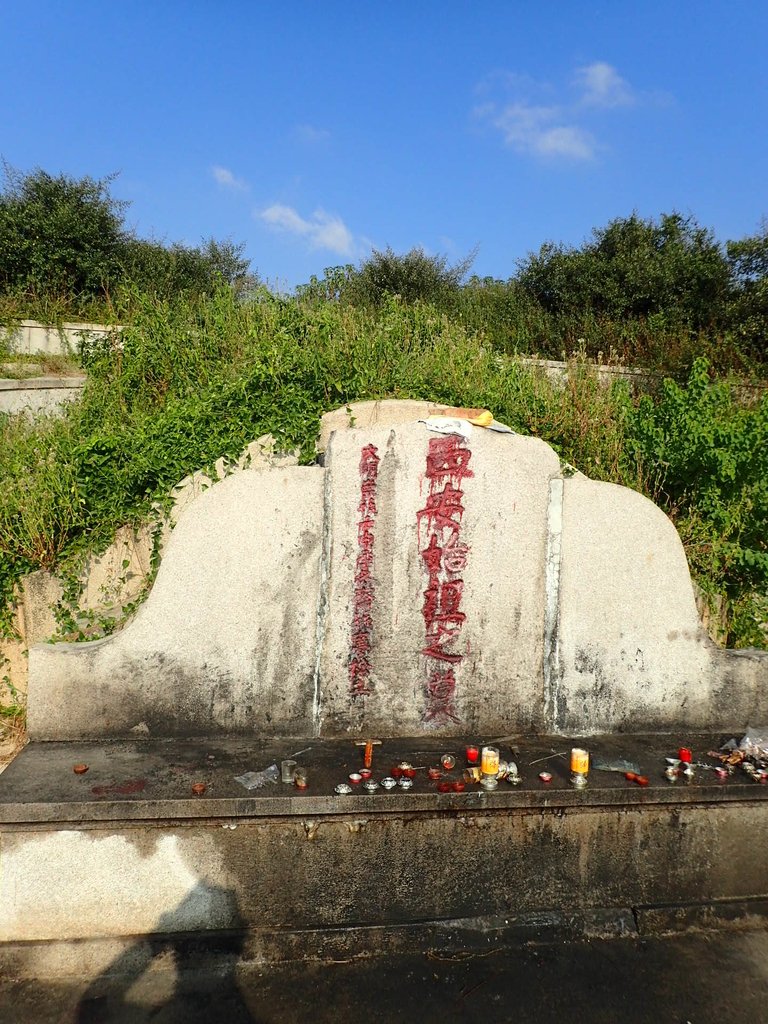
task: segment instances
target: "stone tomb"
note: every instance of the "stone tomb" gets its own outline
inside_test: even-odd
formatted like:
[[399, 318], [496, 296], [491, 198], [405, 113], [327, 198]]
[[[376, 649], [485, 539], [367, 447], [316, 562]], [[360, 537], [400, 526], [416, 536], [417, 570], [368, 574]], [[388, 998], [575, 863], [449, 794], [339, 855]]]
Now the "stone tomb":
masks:
[[[415, 403], [369, 403], [326, 417], [324, 464], [238, 472], [195, 499], [178, 522], [149, 598], [127, 629], [103, 641], [39, 646], [30, 651], [29, 724], [32, 741], [0, 778], [0, 968], [7, 977], [75, 977], [88, 985], [125, 969], [137, 976], [164, 950], [183, 950], [183, 936], [246, 936], [236, 943], [240, 958], [342, 957], [383, 948], [483, 947], [552, 927], [572, 932], [637, 934], [683, 924], [763, 919], [768, 902], [768, 789], [740, 775], [721, 784], [707, 771], [689, 785], [669, 786], [662, 761], [684, 738], [701, 757], [712, 745], [768, 718], [768, 655], [719, 650], [701, 629], [682, 546], [671, 523], [653, 504], [631, 490], [563, 474], [556, 454], [541, 440], [473, 428], [470, 437], [432, 432], [416, 420], [434, 409]], [[382, 738], [374, 759], [377, 775], [402, 758], [427, 766], [448, 749], [461, 761], [464, 739], [495, 740], [521, 763], [522, 785], [440, 794], [421, 772], [412, 790], [335, 796], [333, 787], [361, 762], [355, 739]], [[635, 759], [652, 780], [647, 788], [632, 786], [619, 774], [594, 772], [583, 792], [568, 785], [567, 736], [605, 755]], [[282, 783], [248, 791], [235, 778], [305, 749], [311, 784], [304, 794]], [[538, 781], [542, 757], [554, 776], [550, 785]]]
[[33, 739], [236, 734], [337, 737], [365, 732], [390, 736], [493, 734], [516, 732], [591, 734], [603, 732], [722, 728], [738, 730], [766, 715], [767, 654], [724, 651], [708, 638], [699, 620], [684, 552], [674, 526], [654, 504], [632, 490], [575, 475], [564, 478], [556, 453], [540, 439], [473, 428], [470, 438], [431, 432], [413, 416], [410, 422], [337, 430], [330, 437], [323, 465], [233, 474], [194, 501], [174, 531], [152, 592], [134, 621], [121, 633], [96, 642], [37, 646], [30, 652], [29, 727]]

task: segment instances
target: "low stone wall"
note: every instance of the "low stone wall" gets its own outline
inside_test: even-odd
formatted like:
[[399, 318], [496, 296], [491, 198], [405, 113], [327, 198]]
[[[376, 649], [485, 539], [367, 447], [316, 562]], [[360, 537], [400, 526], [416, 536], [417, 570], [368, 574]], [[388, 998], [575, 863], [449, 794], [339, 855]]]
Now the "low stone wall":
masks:
[[[522, 920], [545, 922], [557, 916], [616, 919], [620, 912], [631, 928], [638, 909], [681, 907], [704, 909], [708, 901], [765, 904], [768, 888], [764, 851], [768, 842], [768, 792], [740, 772], [723, 785], [708, 772], [670, 787], [663, 774], [664, 756], [675, 744], [661, 737], [612, 737], [594, 741], [593, 752], [619, 751], [651, 778], [646, 788], [630, 786], [620, 774], [594, 771], [583, 791], [569, 785], [567, 759], [549, 759], [552, 783], [539, 782], [540, 757], [563, 746], [562, 738], [521, 739], [514, 750], [523, 776], [521, 785], [443, 793], [420, 771], [412, 789], [335, 796], [333, 787], [361, 758], [351, 739], [309, 742], [301, 762], [310, 765], [310, 787], [303, 793], [281, 782], [248, 792], [233, 776], [280, 760], [296, 749], [285, 742], [135, 740], [115, 743], [31, 743], [0, 779], [0, 907], [0, 943], [40, 944], [17, 952], [31, 965], [51, 969], [49, 941], [248, 931], [253, 953], [268, 958], [318, 954], [336, 929], [498, 927]], [[373, 764], [377, 777], [404, 757], [414, 764], [434, 764], [446, 749], [461, 759], [462, 745], [441, 740], [400, 740], [377, 747]], [[687, 735], [694, 750], [707, 750], [719, 738]], [[82, 776], [71, 771], [75, 758], [90, 766]], [[205, 795], [193, 796], [191, 785], [205, 779]]]
[[43, 413], [54, 413], [70, 402], [77, 400], [81, 396], [85, 381], [85, 375], [63, 377], [59, 376], [48, 376], [24, 379], [0, 379], [0, 413], [14, 415], [22, 413], [32, 415]]
[[[524, 366], [537, 370], [542, 373], [554, 384], [565, 386], [574, 373], [594, 374], [603, 385], [610, 385], [618, 380], [625, 380], [633, 391], [641, 393], [655, 390], [670, 375], [650, 371], [643, 368], [630, 367], [614, 364], [595, 363], [581, 359], [574, 359], [570, 361], [548, 360], [534, 357], [516, 356], [515, 360]], [[748, 405], [759, 401], [768, 391], [768, 384], [740, 380], [732, 383], [733, 393], [736, 400]]]
[[122, 330], [119, 326], [113, 327], [82, 322], [69, 322], [56, 326], [47, 325], [33, 320], [22, 320], [13, 328], [0, 328], [0, 341], [9, 347], [14, 354], [21, 355], [33, 354], [64, 355], [77, 354], [83, 344], [91, 341], [104, 339]]

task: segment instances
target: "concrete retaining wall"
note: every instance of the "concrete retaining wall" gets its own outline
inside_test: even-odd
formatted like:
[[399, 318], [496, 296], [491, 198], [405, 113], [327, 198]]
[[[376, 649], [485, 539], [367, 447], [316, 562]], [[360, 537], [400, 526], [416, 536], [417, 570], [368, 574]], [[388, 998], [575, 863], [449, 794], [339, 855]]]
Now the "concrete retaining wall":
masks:
[[0, 379], [0, 413], [13, 414], [23, 413], [31, 415], [56, 412], [64, 405], [80, 398], [85, 382], [85, 375], [64, 377], [48, 376], [25, 379]]
[[33, 354], [66, 355], [78, 353], [83, 343], [107, 338], [121, 328], [81, 322], [68, 322], [58, 326], [46, 325], [33, 320], [22, 320], [14, 328], [0, 328], [0, 341], [9, 346], [11, 351], [16, 354]]

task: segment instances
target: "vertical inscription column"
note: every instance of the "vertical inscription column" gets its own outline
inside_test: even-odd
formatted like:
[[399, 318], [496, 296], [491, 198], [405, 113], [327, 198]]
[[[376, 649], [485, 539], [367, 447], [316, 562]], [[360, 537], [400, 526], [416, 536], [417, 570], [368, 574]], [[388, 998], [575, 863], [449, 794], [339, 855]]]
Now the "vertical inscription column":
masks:
[[358, 507], [358, 552], [355, 566], [353, 600], [353, 611], [348, 668], [350, 694], [353, 699], [367, 696], [371, 693], [370, 684], [370, 655], [373, 637], [373, 626], [372, 613], [375, 585], [373, 574], [374, 550], [374, 527], [377, 510], [376, 497], [379, 459], [377, 446], [370, 444], [362, 448], [359, 466], [360, 480], [360, 499]]
[[461, 539], [461, 524], [464, 511], [462, 481], [473, 475], [469, 468], [471, 453], [462, 437], [454, 434], [429, 440], [425, 475], [429, 488], [426, 506], [417, 512], [419, 549], [427, 577], [422, 612], [426, 630], [425, 644], [421, 653], [426, 658], [425, 708], [422, 721], [425, 725], [440, 726], [460, 722], [455, 702], [456, 688], [456, 669], [464, 657], [457, 644], [466, 616], [460, 609], [464, 584], [462, 575], [467, 563], [469, 548]]

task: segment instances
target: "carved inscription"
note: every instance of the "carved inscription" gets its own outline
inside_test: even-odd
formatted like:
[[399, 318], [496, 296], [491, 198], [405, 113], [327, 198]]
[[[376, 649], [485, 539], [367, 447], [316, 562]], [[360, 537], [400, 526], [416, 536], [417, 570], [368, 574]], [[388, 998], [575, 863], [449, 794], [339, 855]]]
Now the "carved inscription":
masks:
[[455, 703], [456, 684], [455, 669], [463, 657], [457, 642], [466, 617], [461, 608], [464, 583], [462, 575], [470, 548], [461, 540], [461, 522], [464, 511], [462, 481], [473, 475], [469, 467], [471, 452], [461, 436], [448, 435], [429, 440], [425, 475], [429, 488], [426, 504], [417, 514], [419, 547], [427, 579], [422, 612], [425, 624], [425, 645], [421, 651], [426, 659], [426, 704], [423, 723], [437, 726], [459, 721]]
[[367, 445], [362, 449], [359, 467], [360, 479], [360, 499], [358, 507], [358, 552], [355, 564], [353, 610], [349, 662], [348, 666], [350, 693], [353, 699], [370, 695], [370, 655], [373, 637], [373, 626], [372, 613], [375, 585], [373, 574], [374, 548], [374, 525], [377, 512], [376, 500], [379, 459], [378, 450], [375, 445]]

